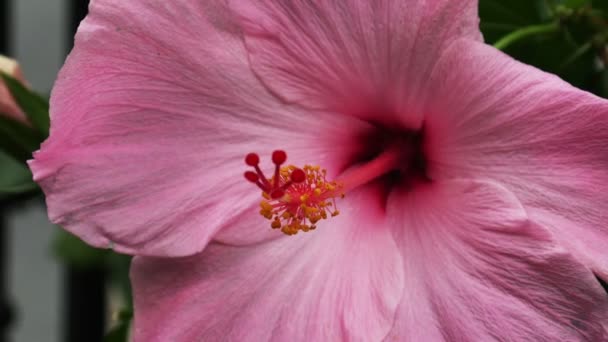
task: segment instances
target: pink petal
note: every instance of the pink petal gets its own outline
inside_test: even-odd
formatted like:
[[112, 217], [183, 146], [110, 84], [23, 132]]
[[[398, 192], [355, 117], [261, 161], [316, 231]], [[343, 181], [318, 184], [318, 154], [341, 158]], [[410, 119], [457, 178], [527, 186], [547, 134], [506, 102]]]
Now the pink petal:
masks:
[[279, 148], [289, 151], [289, 162], [298, 164], [314, 162], [333, 170], [350, 157], [354, 132], [368, 127], [353, 118], [303, 110], [283, 105], [261, 85], [250, 69], [241, 39], [221, 1], [141, 1], [97, 0], [92, 3], [89, 17], [80, 25], [75, 47], [59, 76], [51, 98], [51, 135], [30, 164], [36, 179], [46, 193], [50, 218], [94, 246], [103, 247], [113, 246], [118, 252], [149, 255], [183, 256], [199, 252], [217, 231], [239, 219], [245, 210], [255, 210], [261, 193], [243, 179], [245, 153], [259, 152], [265, 164], [272, 167], [269, 157], [272, 150]]
[[446, 46], [459, 37], [481, 39], [478, 27], [477, 1], [469, 0], [450, 1], [384, 0], [304, 1], [282, 0], [239, 1], [231, 1], [231, 7], [239, 14], [246, 37], [247, 47], [254, 69], [271, 90], [287, 100], [309, 107], [324, 108], [385, 122], [400, 120], [411, 128], [419, 128], [421, 116], [415, 109], [421, 85], [425, 83], [436, 61]]
[[159, 259], [135, 257], [131, 273], [135, 298], [135, 314], [134, 337], [138, 341], [379, 341], [389, 332], [403, 287], [401, 258], [389, 230], [383, 221], [383, 212], [369, 209], [363, 217], [358, 210], [367, 203], [366, 193], [352, 194], [341, 208], [342, 214], [328, 222], [324, 222], [313, 232], [278, 239], [254, 246], [240, 247], [211, 243], [202, 254], [182, 259]]
[[[10, 93], [4, 82], [0, 79], [0, 115], [4, 115], [12, 119], [22, 122], [27, 122], [26, 116], [19, 107]], [[14, 77], [25, 84], [25, 80], [19, 65], [15, 60], [0, 55], [0, 71]]]
[[476, 181], [435, 182], [420, 191], [394, 195], [388, 201], [387, 215], [392, 218], [397, 242], [404, 257], [404, 292], [393, 329], [384, 341], [605, 341], [608, 337], [604, 324], [608, 319], [608, 297], [590, 271], [557, 243], [549, 231], [528, 220], [524, 209], [512, 193], [495, 184]]
[[429, 151], [431, 171], [435, 179], [459, 177], [486, 178], [501, 183], [518, 197], [533, 221], [551, 230], [559, 241], [600, 275], [608, 278], [608, 221], [605, 216], [608, 211], [608, 101], [572, 87], [554, 76], [517, 62], [492, 48], [478, 43], [461, 41], [447, 51], [434, 73], [432, 94], [434, 106], [427, 111], [429, 115], [426, 124], [429, 137]]

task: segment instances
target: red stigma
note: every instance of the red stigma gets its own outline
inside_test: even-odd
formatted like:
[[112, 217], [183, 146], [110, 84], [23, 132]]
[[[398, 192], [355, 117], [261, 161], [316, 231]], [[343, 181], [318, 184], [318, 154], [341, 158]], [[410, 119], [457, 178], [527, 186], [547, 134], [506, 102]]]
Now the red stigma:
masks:
[[287, 157], [287, 153], [281, 150], [277, 150], [272, 153], [272, 160], [275, 165], [280, 165], [282, 164], [286, 161]]
[[246, 164], [250, 166], [254, 166], [258, 165], [260, 160], [258, 155], [255, 153], [250, 153], [246, 156], [245, 160]]
[[256, 183], [259, 179], [259, 175], [258, 177], [257, 173], [250, 171], [246, 171], [244, 174], [245, 178], [249, 181], [253, 183]]
[[291, 180], [295, 183], [301, 183], [305, 181], [306, 179], [306, 173], [301, 169], [295, 169], [291, 174]]
[[259, 167], [260, 158], [256, 153], [250, 153], [246, 156], [245, 161], [246, 164], [254, 167], [255, 171], [246, 171], [244, 175], [247, 180], [255, 184], [266, 194], [275, 200], [285, 195], [285, 191], [294, 183], [300, 183], [305, 180], [306, 176], [303, 170], [294, 167], [286, 181], [281, 176], [281, 166], [287, 159], [287, 153], [281, 150], [277, 150], [272, 153], [272, 160], [275, 165], [274, 176], [269, 179], [267, 178]]
[[284, 191], [280, 189], [275, 189], [277, 190], [272, 191], [270, 195], [271, 198], [274, 199], [278, 199], [284, 196], [285, 194], [285, 192]]

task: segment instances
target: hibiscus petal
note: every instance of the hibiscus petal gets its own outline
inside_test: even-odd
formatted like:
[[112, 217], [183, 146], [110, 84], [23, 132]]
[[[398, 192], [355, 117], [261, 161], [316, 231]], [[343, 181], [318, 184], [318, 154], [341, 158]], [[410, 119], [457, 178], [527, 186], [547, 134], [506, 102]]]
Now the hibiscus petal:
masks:
[[[239, 1], [231, 1], [231, 7], [240, 17], [251, 61], [255, 71], [270, 89], [287, 100], [309, 107], [330, 109], [378, 121], [393, 122], [398, 119], [405, 119], [401, 123], [416, 129], [420, 124], [420, 114], [412, 110], [419, 95], [420, 85], [425, 83], [438, 57], [446, 46], [459, 37], [481, 38], [478, 27], [477, 1], [471, 0], [450, 1], [380, 0], [373, 1], [361, 0], [328, 1], [296, 0], [281, 0]], [[396, 113], [404, 111], [409, 115], [396, 117]]]
[[558, 240], [601, 275], [608, 278], [608, 222], [606, 214], [608, 210], [608, 101], [572, 87], [556, 77], [520, 63], [490, 47], [478, 43], [461, 41], [448, 50], [434, 73], [433, 104], [426, 121], [429, 143], [430, 168], [433, 178], [442, 179], [455, 177], [488, 178], [503, 184], [520, 199], [532, 220], [552, 230]]
[[411, 193], [394, 195], [389, 199], [387, 213], [394, 221], [396, 239], [404, 258], [404, 293], [393, 328], [385, 341], [605, 341], [608, 335], [603, 325], [608, 318], [608, 298], [590, 270], [578, 261], [555, 241], [550, 232], [528, 220], [524, 209], [512, 193], [495, 184], [484, 182], [464, 181], [437, 182], [423, 189]]
[[316, 231], [278, 239], [254, 246], [237, 247], [216, 243], [210, 244], [201, 255], [180, 259], [162, 259], [135, 257], [131, 273], [134, 290], [135, 308], [134, 337], [138, 341], [380, 341], [391, 328], [403, 285], [401, 258], [389, 229], [383, 225], [384, 216], [381, 210], [368, 208], [364, 217], [359, 209], [368, 202], [364, 193], [350, 195], [341, 206], [342, 214], [331, 221], [320, 223]]
[[283, 105], [261, 85], [250, 69], [241, 37], [231, 23], [231, 17], [220, 1], [144, 1], [98, 0], [92, 2], [89, 15], [80, 26], [74, 48], [59, 76], [51, 98], [52, 134], [30, 164], [36, 179], [45, 191], [50, 218], [91, 244], [100, 247], [113, 246], [118, 252], [149, 255], [185, 256], [201, 251], [214, 233], [234, 220], [259, 201], [260, 193], [243, 179], [244, 155], [253, 151], [260, 152], [264, 162], [271, 166], [268, 155], [278, 147], [289, 151], [289, 163], [315, 162], [331, 169], [340, 164], [356, 146], [350, 143], [354, 132], [365, 126], [353, 118], [305, 111]]

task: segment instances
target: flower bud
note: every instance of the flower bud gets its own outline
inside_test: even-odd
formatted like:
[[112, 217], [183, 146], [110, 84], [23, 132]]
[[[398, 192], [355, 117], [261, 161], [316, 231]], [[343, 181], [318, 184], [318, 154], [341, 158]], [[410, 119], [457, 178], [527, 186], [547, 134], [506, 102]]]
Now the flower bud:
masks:
[[[0, 116], [7, 116], [12, 119], [26, 123], [27, 119], [24, 113], [19, 107], [15, 101], [9, 90], [0, 78]], [[4, 73], [24, 83], [25, 83], [25, 80], [19, 65], [15, 60], [0, 55], [0, 72]]]

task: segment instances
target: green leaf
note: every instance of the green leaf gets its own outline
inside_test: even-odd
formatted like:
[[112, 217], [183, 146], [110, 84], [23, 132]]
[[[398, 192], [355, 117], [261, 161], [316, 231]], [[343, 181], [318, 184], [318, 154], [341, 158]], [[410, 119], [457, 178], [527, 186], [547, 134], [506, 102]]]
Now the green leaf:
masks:
[[479, 12], [481, 20], [481, 28], [486, 42], [492, 44], [502, 37], [509, 33], [527, 26], [537, 25], [543, 23], [546, 15], [546, 3], [542, 0], [511, 0], [507, 1], [501, 0], [480, 0], [479, 5]]
[[534, 5], [535, 1], [527, 0], [512, 0], [508, 1], [500, 0], [480, 0], [479, 9], [482, 20], [488, 20], [496, 22], [515, 24], [519, 26], [523, 26], [538, 23], [538, 14]]
[[9, 75], [0, 72], [0, 75], [19, 106], [25, 113], [35, 128], [46, 137], [48, 136], [50, 123], [49, 114], [49, 105], [47, 100], [27, 88], [17, 80]]
[[569, 8], [576, 9], [581, 8], [585, 6], [590, 4], [592, 2], [589, 0], [564, 0], [563, 2], [563, 6], [565, 6]]
[[25, 164], [18, 161], [3, 151], [0, 151], [0, 198], [6, 198], [18, 194], [33, 191], [39, 187], [37, 185], [33, 180], [32, 174]]
[[38, 149], [43, 139], [43, 137], [32, 128], [22, 123], [12, 119], [7, 116], [0, 113], [0, 149], [18, 160], [23, 162], [31, 158], [32, 152]]
[[508, 49], [508, 53], [515, 58], [525, 63], [530, 64], [548, 72], [556, 74], [570, 83], [580, 88], [588, 89], [590, 82], [594, 82], [593, 79], [597, 77], [597, 73], [594, 68], [594, 63], [596, 56], [594, 50], [586, 48], [586, 42], [573, 42], [567, 37], [567, 33], [550, 36], [540, 36], [524, 41], [512, 46]]
[[106, 257], [109, 251], [95, 248], [88, 245], [77, 237], [66, 231], [61, 228], [56, 234], [52, 247], [54, 254], [63, 262], [77, 268], [87, 268], [99, 266], [105, 267]]
[[608, 12], [608, 1], [604, 0], [592, 0], [592, 7], [599, 10], [606, 12]]
[[104, 338], [104, 342], [128, 342], [129, 327], [129, 323], [120, 323], [107, 333], [107, 334]]
[[[601, 0], [593, 1], [593, 9], [584, 6], [578, 9], [569, 8], [564, 5], [568, 0], [517, 0], [513, 1], [489, 0], [480, 0], [480, 6], [481, 26], [486, 42], [493, 44], [505, 37], [519, 30], [518, 35], [510, 37], [505, 51], [516, 59], [549, 72], [556, 74], [568, 82], [580, 88], [599, 94], [604, 94], [604, 87], [600, 73], [596, 67], [597, 54], [602, 44], [598, 40], [601, 36], [595, 23], [599, 20], [589, 20], [593, 16], [598, 16], [598, 3], [608, 10], [608, 1]], [[559, 19], [559, 31], [554, 33], [550, 32], [538, 34], [532, 31], [521, 30], [525, 27], [535, 27], [540, 28]], [[572, 6], [577, 6], [584, 2], [568, 2]], [[523, 31], [525, 39], [520, 39]], [[517, 43], [511, 44], [514, 37]]]

